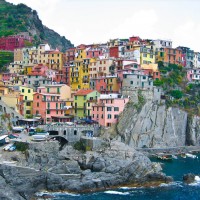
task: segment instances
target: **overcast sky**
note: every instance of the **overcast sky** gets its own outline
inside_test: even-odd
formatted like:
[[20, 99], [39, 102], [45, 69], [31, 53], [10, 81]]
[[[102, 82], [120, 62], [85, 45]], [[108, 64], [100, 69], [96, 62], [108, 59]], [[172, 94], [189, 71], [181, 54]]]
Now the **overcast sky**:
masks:
[[173, 47], [180, 45], [187, 46], [196, 51], [200, 51], [200, 0], [97, 0], [18, 0], [7, 0], [7, 1], [15, 4], [20, 3], [24, 3], [37, 11], [43, 24], [54, 30], [68, 39], [74, 44], [77, 45], [83, 43], [88, 44], [101, 42], [105, 42], [112, 38], [127, 38], [133, 35], [143, 38], [156, 39], [171, 39], [173, 42]]

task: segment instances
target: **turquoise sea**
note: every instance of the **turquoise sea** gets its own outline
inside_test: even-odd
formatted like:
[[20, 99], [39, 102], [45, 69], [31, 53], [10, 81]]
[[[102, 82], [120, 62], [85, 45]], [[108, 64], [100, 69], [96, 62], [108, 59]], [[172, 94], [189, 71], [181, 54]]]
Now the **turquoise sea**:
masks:
[[193, 184], [187, 185], [182, 182], [182, 178], [184, 174], [189, 173], [200, 174], [200, 155], [197, 154], [198, 158], [191, 158], [187, 157], [187, 158], [178, 157], [178, 159], [173, 159], [173, 161], [161, 161], [163, 164], [163, 171], [168, 175], [174, 177], [174, 182], [170, 184], [163, 184], [158, 187], [144, 188], [120, 188], [115, 190], [111, 190], [100, 192], [85, 194], [78, 195], [63, 193], [54, 193], [54, 200], [112, 200], [152, 200], [156, 199], [163, 200], [200, 200], [200, 179], [197, 175], [197, 179]]

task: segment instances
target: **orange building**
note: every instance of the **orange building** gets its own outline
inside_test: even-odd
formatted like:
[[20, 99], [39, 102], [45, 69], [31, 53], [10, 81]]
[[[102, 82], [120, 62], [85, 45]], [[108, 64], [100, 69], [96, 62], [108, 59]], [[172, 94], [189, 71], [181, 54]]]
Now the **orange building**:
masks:
[[182, 51], [180, 49], [174, 48], [176, 49], [172, 48], [164, 48], [164, 63], [166, 64], [170, 63], [173, 64], [182, 65], [183, 58], [182, 57]]

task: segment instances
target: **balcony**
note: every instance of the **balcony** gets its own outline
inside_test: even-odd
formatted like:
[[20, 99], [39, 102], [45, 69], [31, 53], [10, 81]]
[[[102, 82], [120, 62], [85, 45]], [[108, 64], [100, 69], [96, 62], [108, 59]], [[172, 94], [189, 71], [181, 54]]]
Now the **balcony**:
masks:
[[32, 83], [33, 87], [39, 87], [40, 85], [40, 83], [33, 83], [33, 85]]

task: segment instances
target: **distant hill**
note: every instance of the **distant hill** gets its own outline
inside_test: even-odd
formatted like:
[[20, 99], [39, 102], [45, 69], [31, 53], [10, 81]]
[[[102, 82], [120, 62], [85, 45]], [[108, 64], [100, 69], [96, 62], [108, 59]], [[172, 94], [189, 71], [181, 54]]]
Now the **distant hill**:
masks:
[[64, 51], [69, 48], [73, 47], [73, 46], [70, 41], [63, 36], [60, 36], [59, 34], [45, 26], [42, 23], [38, 16], [37, 11], [33, 10], [29, 7], [23, 4], [14, 5], [14, 4], [9, 3], [4, 0], [0, 0], [0, 37], [2, 36], [6, 36], [16, 34], [22, 32], [29, 32], [29, 33], [34, 39], [33, 43], [36, 45], [40, 43], [48, 42], [51, 46], [53, 48], [57, 48], [62, 51]]

